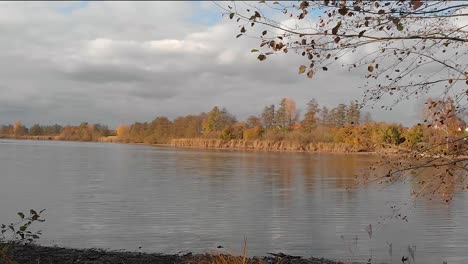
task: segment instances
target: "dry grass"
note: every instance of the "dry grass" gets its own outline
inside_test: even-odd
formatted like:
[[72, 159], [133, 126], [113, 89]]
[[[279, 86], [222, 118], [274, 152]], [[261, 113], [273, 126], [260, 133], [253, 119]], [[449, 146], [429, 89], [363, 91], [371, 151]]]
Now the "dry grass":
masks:
[[261, 259], [255, 258], [250, 259], [247, 255], [247, 243], [244, 238], [244, 242], [241, 256], [236, 256], [224, 254], [208, 254], [191, 257], [184, 262], [187, 264], [265, 264]]

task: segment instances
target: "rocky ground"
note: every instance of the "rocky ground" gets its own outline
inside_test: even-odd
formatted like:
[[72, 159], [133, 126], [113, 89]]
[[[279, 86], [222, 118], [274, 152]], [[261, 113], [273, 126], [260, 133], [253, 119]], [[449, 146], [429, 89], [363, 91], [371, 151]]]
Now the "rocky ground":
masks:
[[[108, 251], [97, 249], [77, 249], [57, 247], [49, 247], [33, 245], [8, 245], [8, 255], [15, 261], [20, 264], [115, 264], [147, 264], [151, 263], [166, 264], [191, 264], [200, 263], [213, 264], [222, 262], [219, 255], [211, 255], [207, 254], [201, 255], [192, 255], [191, 253], [179, 255], [154, 254], [135, 252]], [[255, 264], [339, 264], [339, 262], [329, 260], [312, 258], [306, 259], [300, 257], [281, 254], [273, 254], [267, 257], [255, 258], [250, 259], [248, 263]], [[223, 260], [229, 260], [230, 256], [222, 256]], [[0, 264], [7, 263], [0, 256]], [[239, 261], [232, 261], [232, 264], [240, 264]]]

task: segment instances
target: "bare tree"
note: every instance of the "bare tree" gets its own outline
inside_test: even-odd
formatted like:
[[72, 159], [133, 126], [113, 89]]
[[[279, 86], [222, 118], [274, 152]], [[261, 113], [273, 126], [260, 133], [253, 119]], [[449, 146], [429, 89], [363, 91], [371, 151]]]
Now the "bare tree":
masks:
[[[270, 2], [262, 1], [258, 4], [244, 3], [241, 8], [237, 2], [230, 3], [225, 6], [218, 4], [230, 18], [239, 22], [240, 32], [237, 37], [244, 35], [255, 37], [259, 40], [260, 49], [252, 49], [252, 52], [259, 52], [258, 59], [262, 61], [273, 55], [292, 52], [304, 57], [304, 63], [298, 66], [298, 73], [305, 73], [310, 79], [321, 71], [325, 71], [334, 66], [345, 66], [352, 70], [364, 67], [367, 80], [364, 101], [378, 101], [385, 95], [395, 96], [395, 103], [405, 98], [425, 92], [434, 87], [444, 87], [441, 92], [446, 94], [459, 83], [468, 83], [468, 71], [466, 61], [468, 61], [468, 3], [445, 1], [334, 1], [303, 1], [296, 4], [287, 5], [282, 2]], [[458, 103], [466, 101], [466, 89], [459, 89], [454, 99]], [[269, 13], [272, 18], [272, 12], [283, 14], [284, 18], [275, 20], [265, 15]]]
[[[365, 76], [363, 104], [375, 106], [380, 103], [384, 97], [391, 97], [393, 103], [380, 105], [381, 108], [391, 110], [393, 106], [403, 100], [430, 92], [440, 94], [439, 98], [444, 100], [451, 96], [453, 100], [455, 114], [464, 113], [468, 102], [468, 2], [407, 0], [395, 1], [348, 1], [324, 0], [322, 1], [276, 2], [261, 1], [257, 3], [247, 2], [234, 2], [223, 5], [216, 3], [230, 19], [239, 23], [239, 32], [236, 38], [248, 36], [258, 39], [259, 47], [251, 50], [260, 61], [265, 61], [270, 56], [282, 54], [294, 54], [303, 57], [303, 63], [298, 66], [298, 73], [311, 78], [323, 71], [327, 71], [333, 67], [344, 67]], [[454, 138], [447, 137], [445, 144], [457, 145], [456, 151], [434, 155], [431, 151], [438, 148], [437, 144], [418, 149], [399, 149], [404, 154], [396, 163], [387, 162], [390, 169], [385, 175], [385, 181], [399, 179], [405, 172], [432, 167], [441, 169], [440, 175], [451, 178], [457, 171], [467, 176], [467, 150], [466, 137], [461, 135]], [[444, 178], [443, 182], [453, 182]]]

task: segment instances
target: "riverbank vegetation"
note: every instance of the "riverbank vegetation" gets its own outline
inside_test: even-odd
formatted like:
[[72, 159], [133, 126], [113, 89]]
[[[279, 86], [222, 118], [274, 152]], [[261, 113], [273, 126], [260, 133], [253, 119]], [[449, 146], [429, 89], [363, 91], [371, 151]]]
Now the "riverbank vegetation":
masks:
[[[461, 115], [455, 114], [453, 100], [428, 100], [424, 111], [425, 121], [410, 127], [405, 127], [401, 124], [372, 121], [369, 113], [361, 113], [361, 108], [356, 101], [330, 108], [321, 105], [314, 99], [310, 100], [303, 115], [297, 110], [295, 101], [290, 98], [284, 98], [277, 104], [266, 105], [261, 113], [249, 116], [246, 120], [240, 121], [226, 109], [215, 106], [209, 112], [178, 117], [172, 120], [164, 116], [158, 116], [153, 121], [119, 126], [114, 130], [105, 125], [84, 123], [76, 126], [62, 126], [58, 125], [46, 126], [36, 124], [28, 128], [19, 121], [11, 125], [1, 125], [0, 136], [8, 138], [79, 141], [94, 141], [127, 143], [168, 144], [178, 147], [217, 148], [236, 149], [251, 149], [277, 151], [370, 152], [409, 151], [429, 146], [437, 146], [430, 149], [431, 153], [442, 153], [459, 148], [465, 143], [466, 125]], [[447, 144], [452, 141], [459, 141], [459, 144]], [[463, 151], [458, 154], [467, 154]]]

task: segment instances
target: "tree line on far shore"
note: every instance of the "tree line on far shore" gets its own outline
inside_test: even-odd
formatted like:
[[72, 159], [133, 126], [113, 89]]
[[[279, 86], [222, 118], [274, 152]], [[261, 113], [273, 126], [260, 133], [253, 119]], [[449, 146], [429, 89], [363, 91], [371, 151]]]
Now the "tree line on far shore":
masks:
[[428, 100], [424, 109], [425, 121], [409, 128], [396, 123], [373, 122], [369, 113], [361, 113], [361, 106], [356, 102], [342, 104], [330, 109], [324, 106], [321, 107], [315, 99], [309, 101], [305, 112], [301, 120], [294, 100], [287, 98], [282, 98], [278, 105], [273, 104], [265, 106], [262, 112], [258, 115], [251, 115], [244, 121], [240, 121], [226, 109], [215, 106], [207, 113], [203, 113], [178, 117], [172, 120], [164, 116], [158, 116], [153, 121], [141, 123], [137, 122], [130, 125], [120, 125], [114, 130], [109, 129], [106, 125], [98, 124], [91, 124], [84, 122], [77, 126], [43, 126], [36, 124], [27, 129], [19, 120], [11, 125], [1, 125], [0, 130], [0, 136], [12, 138], [35, 138], [80, 141], [106, 141], [128, 143], [169, 144], [172, 139], [189, 138], [200, 138], [228, 140], [253, 140], [282, 141], [292, 142], [303, 145], [320, 143], [343, 144], [350, 146], [357, 151], [376, 151], [380, 149], [395, 146], [409, 149], [420, 148], [426, 145], [441, 145], [434, 151], [447, 151], [448, 145], [444, 147], [444, 142], [465, 136], [465, 123], [454, 107], [453, 100], [449, 98], [445, 100]]

